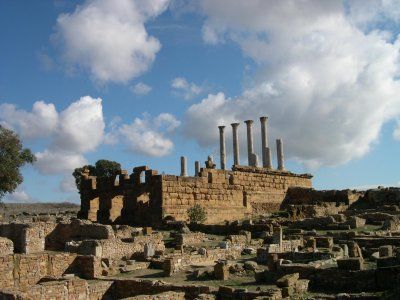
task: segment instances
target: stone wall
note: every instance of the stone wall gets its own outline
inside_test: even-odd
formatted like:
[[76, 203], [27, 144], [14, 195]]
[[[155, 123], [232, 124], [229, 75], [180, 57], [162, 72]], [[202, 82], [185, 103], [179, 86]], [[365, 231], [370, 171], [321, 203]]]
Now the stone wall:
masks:
[[0, 237], [0, 256], [6, 256], [14, 253], [14, 247], [13, 243], [10, 239], [2, 237]]
[[202, 169], [198, 177], [162, 176], [162, 185], [163, 217], [172, 216], [177, 220], [187, 220], [187, 209], [195, 204], [199, 204], [203, 206], [207, 213], [207, 223], [220, 223], [226, 220], [234, 220], [243, 219], [250, 216], [278, 210], [286, 194], [287, 189], [292, 186], [311, 187], [311, 176], [307, 175], [297, 175], [292, 173], [273, 171], [261, 168], [240, 166], [235, 166], [232, 171], [228, 171], [213, 169]]
[[53, 232], [56, 226], [56, 223], [50, 222], [37, 222], [33, 223], [6, 223], [0, 224], [0, 236], [5, 237], [13, 241], [14, 245], [14, 251], [17, 253], [35, 253], [40, 252], [45, 250], [45, 238], [52, 232]]
[[221, 223], [225, 221], [243, 219], [250, 216], [278, 210], [284, 198], [289, 187], [298, 187], [311, 188], [311, 175], [307, 174], [300, 175], [285, 171], [277, 171], [254, 167], [234, 166], [232, 171], [203, 168], [197, 177], [193, 177], [166, 175], [157, 175], [157, 171], [151, 170], [146, 167], [133, 168], [133, 172], [129, 177], [124, 170], [117, 180], [109, 180], [105, 182], [97, 182], [97, 177], [89, 176], [81, 181], [81, 209], [79, 217], [103, 223], [136, 224], [159, 224], [165, 217], [171, 217], [177, 220], [187, 220], [187, 210], [194, 205], [198, 204], [204, 207], [207, 213], [207, 223]]
[[23, 254], [16, 254], [0, 257], [0, 289], [12, 288], [16, 287], [21, 288], [27, 287], [36, 284], [42, 277], [49, 276], [60, 277], [64, 272], [68, 270], [76, 258], [76, 254], [64, 253], [54, 253]]

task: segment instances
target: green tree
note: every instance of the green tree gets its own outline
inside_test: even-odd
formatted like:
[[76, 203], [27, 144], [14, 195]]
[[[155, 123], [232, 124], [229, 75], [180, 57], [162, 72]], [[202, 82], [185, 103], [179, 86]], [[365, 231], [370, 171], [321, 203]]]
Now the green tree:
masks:
[[29, 149], [23, 147], [22, 143], [18, 135], [12, 131], [0, 125], [0, 201], [6, 193], [12, 193], [23, 180], [23, 176], [20, 172], [20, 168], [27, 163], [33, 163], [36, 159], [35, 157]]
[[198, 204], [193, 205], [195, 206], [190, 207], [187, 211], [188, 216], [191, 223], [204, 223], [207, 218], [207, 214], [204, 208]]
[[115, 178], [116, 175], [120, 174], [121, 166], [118, 162], [106, 160], [98, 160], [95, 164], [95, 166], [91, 165], [86, 165], [82, 167], [76, 168], [72, 174], [75, 179], [76, 186], [80, 191], [80, 186], [82, 179], [82, 175], [84, 172], [88, 172], [90, 176], [96, 176], [101, 179], [104, 178]]

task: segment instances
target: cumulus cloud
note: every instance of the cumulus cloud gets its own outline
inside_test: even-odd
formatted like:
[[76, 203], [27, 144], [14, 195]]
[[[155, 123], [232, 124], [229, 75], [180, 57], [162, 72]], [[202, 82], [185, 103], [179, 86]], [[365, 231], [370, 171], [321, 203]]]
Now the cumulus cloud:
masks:
[[36, 202], [36, 201], [32, 199], [28, 193], [22, 190], [19, 189], [10, 194], [7, 194], [4, 199], [4, 202], [9, 203], [25, 203]]
[[14, 104], [5, 103], [0, 105], [0, 123], [4, 126], [18, 131], [23, 139], [29, 139], [45, 137], [52, 133], [55, 129], [58, 122], [58, 114], [55, 108], [54, 104], [41, 101], [38, 101], [33, 104], [32, 112], [28, 112], [17, 108]]
[[164, 156], [170, 154], [174, 146], [173, 142], [168, 135], [172, 133], [180, 124], [180, 123], [172, 114], [163, 113], [152, 119], [150, 116], [146, 115], [142, 118], [135, 118], [131, 124], [124, 124], [119, 127], [118, 133], [123, 139], [129, 150], [139, 154], [156, 157]]
[[203, 37], [206, 42], [218, 43], [230, 40], [238, 44], [245, 55], [256, 63], [257, 71], [250, 86], [239, 96], [228, 98], [222, 93], [213, 94], [189, 108], [186, 113], [184, 130], [188, 136], [196, 138], [201, 145], [207, 146], [217, 142], [218, 133], [216, 126], [266, 115], [270, 118], [270, 138], [284, 138], [287, 155], [311, 167], [340, 164], [365, 155], [378, 138], [382, 124], [400, 115], [399, 53], [400, 39], [389, 39], [387, 31], [383, 32], [377, 28], [365, 30], [357, 26], [340, 1], [317, 1], [311, 0], [298, 2], [288, 1], [237, 1], [233, 6], [231, 1], [219, 1], [203, 0], [202, 5], [206, 18], [203, 28]]
[[81, 166], [86, 164], [87, 162], [83, 155], [78, 153], [74, 153], [61, 151], [54, 151], [46, 149], [45, 151], [35, 153], [37, 160], [35, 166], [41, 173], [47, 175], [52, 174], [69, 173], [74, 169]]
[[189, 83], [185, 78], [181, 77], [177, 77], [172, 80], [171, 84], [171, 88], [172, 88], [174, 94], [185, 99], [185, 100], [189, 100], [199, 95], [203, 92], [203, 87], [199, 86], [194, 83]]
[[11, 104], [4, 104], [0, 105], [0, 123], [13, 128], [24, 138], [47, 138], [48, 144], [47, 149], [35, 153], [37, 160], [34, 165], [41, 174], [61, 174], [68, 173], [75, 168], [87, 163], [84, 154], [97, 148], [102, 142], [104, 138], [104, 130], [105, 126], [103, 116], [101, 99], [85, 96], [72, 103], [64, 110], [59, 113], [56, 110], [54, 104], [41, 101], [35, 102], [31, 111], [22, 110]]
[[102, 109], [102, 100], [99, 98], [95, 99], [89, 96], [81, 97], [78, 101], [72, 103], [70, 106], [60, 113], [60, 118], [56, 134], [52, 146], [55, 149], [61, 149], [64, 151], [82, 153], [95, 150], [102, 141], [105, 127]]
[[134, 94], [141, 95], [145, 95], [149, 93], [152, 89], [152, 87], [142, 82], [140, 82], [135, 85], [136, 86], [131, 87], [131, 89]]
[[83, 69], [89, 73], [95, 81], [125, 83], [148, 70], [161, 47], [160, 42], [154, 37], [149, 35], [145, 27], [146, 22], [156, 17], [165, 11], [168, 5], [169, 0], [150, 0], [146, 1], [136, 0], [121, 0], [117, 1], [99, 0], [86, 0], [82, 5], [78, 5], [74, 12], [58, 15], [55, 38], [62, 42], [63, 56], [70, 67]]

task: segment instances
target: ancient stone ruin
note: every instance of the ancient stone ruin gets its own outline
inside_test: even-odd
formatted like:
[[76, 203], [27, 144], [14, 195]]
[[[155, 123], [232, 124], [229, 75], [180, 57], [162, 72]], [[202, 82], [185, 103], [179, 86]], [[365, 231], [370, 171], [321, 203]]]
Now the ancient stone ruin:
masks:
[[211, 155], [207, 160], [204, 167], [199, 169], [200, 163], [196, 160], [195, 167], [195, 176], [187, 176], [187, 162], [186, 157], [181, 157], [181, 176], [169, 175], [161, 175], [145, 166], [133, 168], [132, 175], [123, 170], [117, 179], [102, 181], [93, 176], [85, 175], [81, 185], [81, 209], [79, 217], [103, 223], [130, 224], [159, 224], [166, 218], [171, 218], [178, 221], [187, 221], [187, 209], [197, 203], [205, 208], [208, 216], [206, 222], [210, 224], [248, 218], [252, 216], [279, 210], [280, 204], [286, 196], [287, 188], [294, 187], [310, 188], [312, 184], [310, 174], [295, 174], [285, 170], [284, 163], [283, 144], [281, 139], [276, 140], [278, 169], [272, 169], [271, 154], [267, 137], [267, 117], [261, 117], [262, 167], [258, 163], [258, 156], [254, 153], [252, 128], [253, 120], [246, 121], [247, 131], [248, 166], [240, 165], [239, 144], [237, 131], [239, 123], [232, 123], [234, 164], [231, 170], [227, 170], [226, 165], [225, 126], [219, 126], [220, 142], [220, 169], [216, 168]]
[[[240, 166], [239, 145], [237, 133], [238, 123], [232, 124], [234, 164], [231, 170], [227, 170], [224, 127], [220, 125], [220, 169], [216, 169], [216, 164], [212, 157], [208, 157], [203, 168], [195, 163], [195, 176], [188, 177], [185, 157], [181, 158], [181, 176], [160, 175], [146, 167], [135, 167], [131, 176], [123, 170], [118, 179], [102, 180], [84, 174], [81, 189], [82, 203], [79, 214], [68, 208], [68, 212], [28, 212], [5, 214], [0, 226], [0, 299], [194, 299], [198, 300], [231, 299], [400, 299], [400, 188], [379, 188], [366, 191], [346, 190], [314, 190], [311, 186], [311, 176], [294, 174], [285, 170], [282, 140], [277, 141], [278, 169], [272, 169], [267, 137], [267, 118], [261, 117], [263, 155], [261, 168], [254, 152], [252, 138], [252, 121], [246, 121], [248, 137], [248, 166]], [[207, 212], [206, 222], [188, 222], [188, 208], [198, 205]]]

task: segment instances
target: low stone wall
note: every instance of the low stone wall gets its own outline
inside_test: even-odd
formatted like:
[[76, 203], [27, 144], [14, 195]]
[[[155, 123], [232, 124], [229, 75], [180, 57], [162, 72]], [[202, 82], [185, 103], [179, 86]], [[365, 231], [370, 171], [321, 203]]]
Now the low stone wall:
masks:
[[46, 238], [46, 249], [51, 250], [64, 250], [66, 242], [74, 239], [78, 240], [85, 239], [112, 239], [115, 237], [113, 227], [109, 225], [96, 224], [89, 221], [75, 219], [70, 222], [62, 222], [57, 224], [54, 229]]
[[59, 277], [70, 268], [76, 258], [76, 254], [64, 253], [41, 253], [37, 254], [16, 254], [0, 257], [0, 289], [16, 287], [23, 288], [36, 284], [41, 278], [48, 276]]
[[317, 190], [310, 188], [299, 186], [294, 187], [290, 187], [287, 191], [286, 196], [283, 202], [282, 201], [281, 209], [286, 209], [290, 205], [320, 205], [324, 203], [332, 203], [350, 205], [360, 199], [364, 194], [364, 192], [352, 190]]
[[0, 298], [13, 300], [22, 299], [26, 300], [47, 299], [84, 299], [99, 300], [104, 299], [113, 283], [112, 281], [89, 282], [85, 280], [77, 278], [72, 279], [43, 282], [23, 290], [19, 289], [8, 289], [0, 291]]
[[198, 245], [202, 243], [206, 237], [206, 234], [201, 232], [190, 232], [192, 233], [188, 233], [176, 234], [174, 238], [177, 245], [190, 246], [194, 245], [192, 246]]
[[161, 281], [148, 280], [138, 279], [123, 279], [119, 280], [114, 280], [114, 299], [119, 299], [141, 295], [153, 295], [158, 294], [169, 291], [181, 292], [185, 292], [186, 299], [192, 299], [196, 298], [199, 294], [209, 294], [217, 291], [216, 288], [211, 287], [203, 285], [189, 285], [191, 284], [184, 285], [168, 283]]
[[50, 222], [36, 222], [34, 223], [6, 223], [0, 224], [0, 236], [5, 237], [13, 241], [14, 245], [14, 251], [17, 253], [35, 253], [40, 252], [45, 250], [45, 238], [52, 232], [56, 226], [56, 223]]
[[139, 236], [132, 239], [128, 242], [125, 242], [119, 239], [100, 240], [99, 243], [102, 249], [101, 251], [102, 253], [101, 257], [104, 258], [116, 259], [120, 259], [124, 257], [130, 258], [136, 255], [142, 255], [144, 251], [145, 244], [150, 244], [154, 246], [154, 252], [161, 253], [165, 250], [165, 246], [163, 240], [162, 234], [154, 234], [147, 236]]

